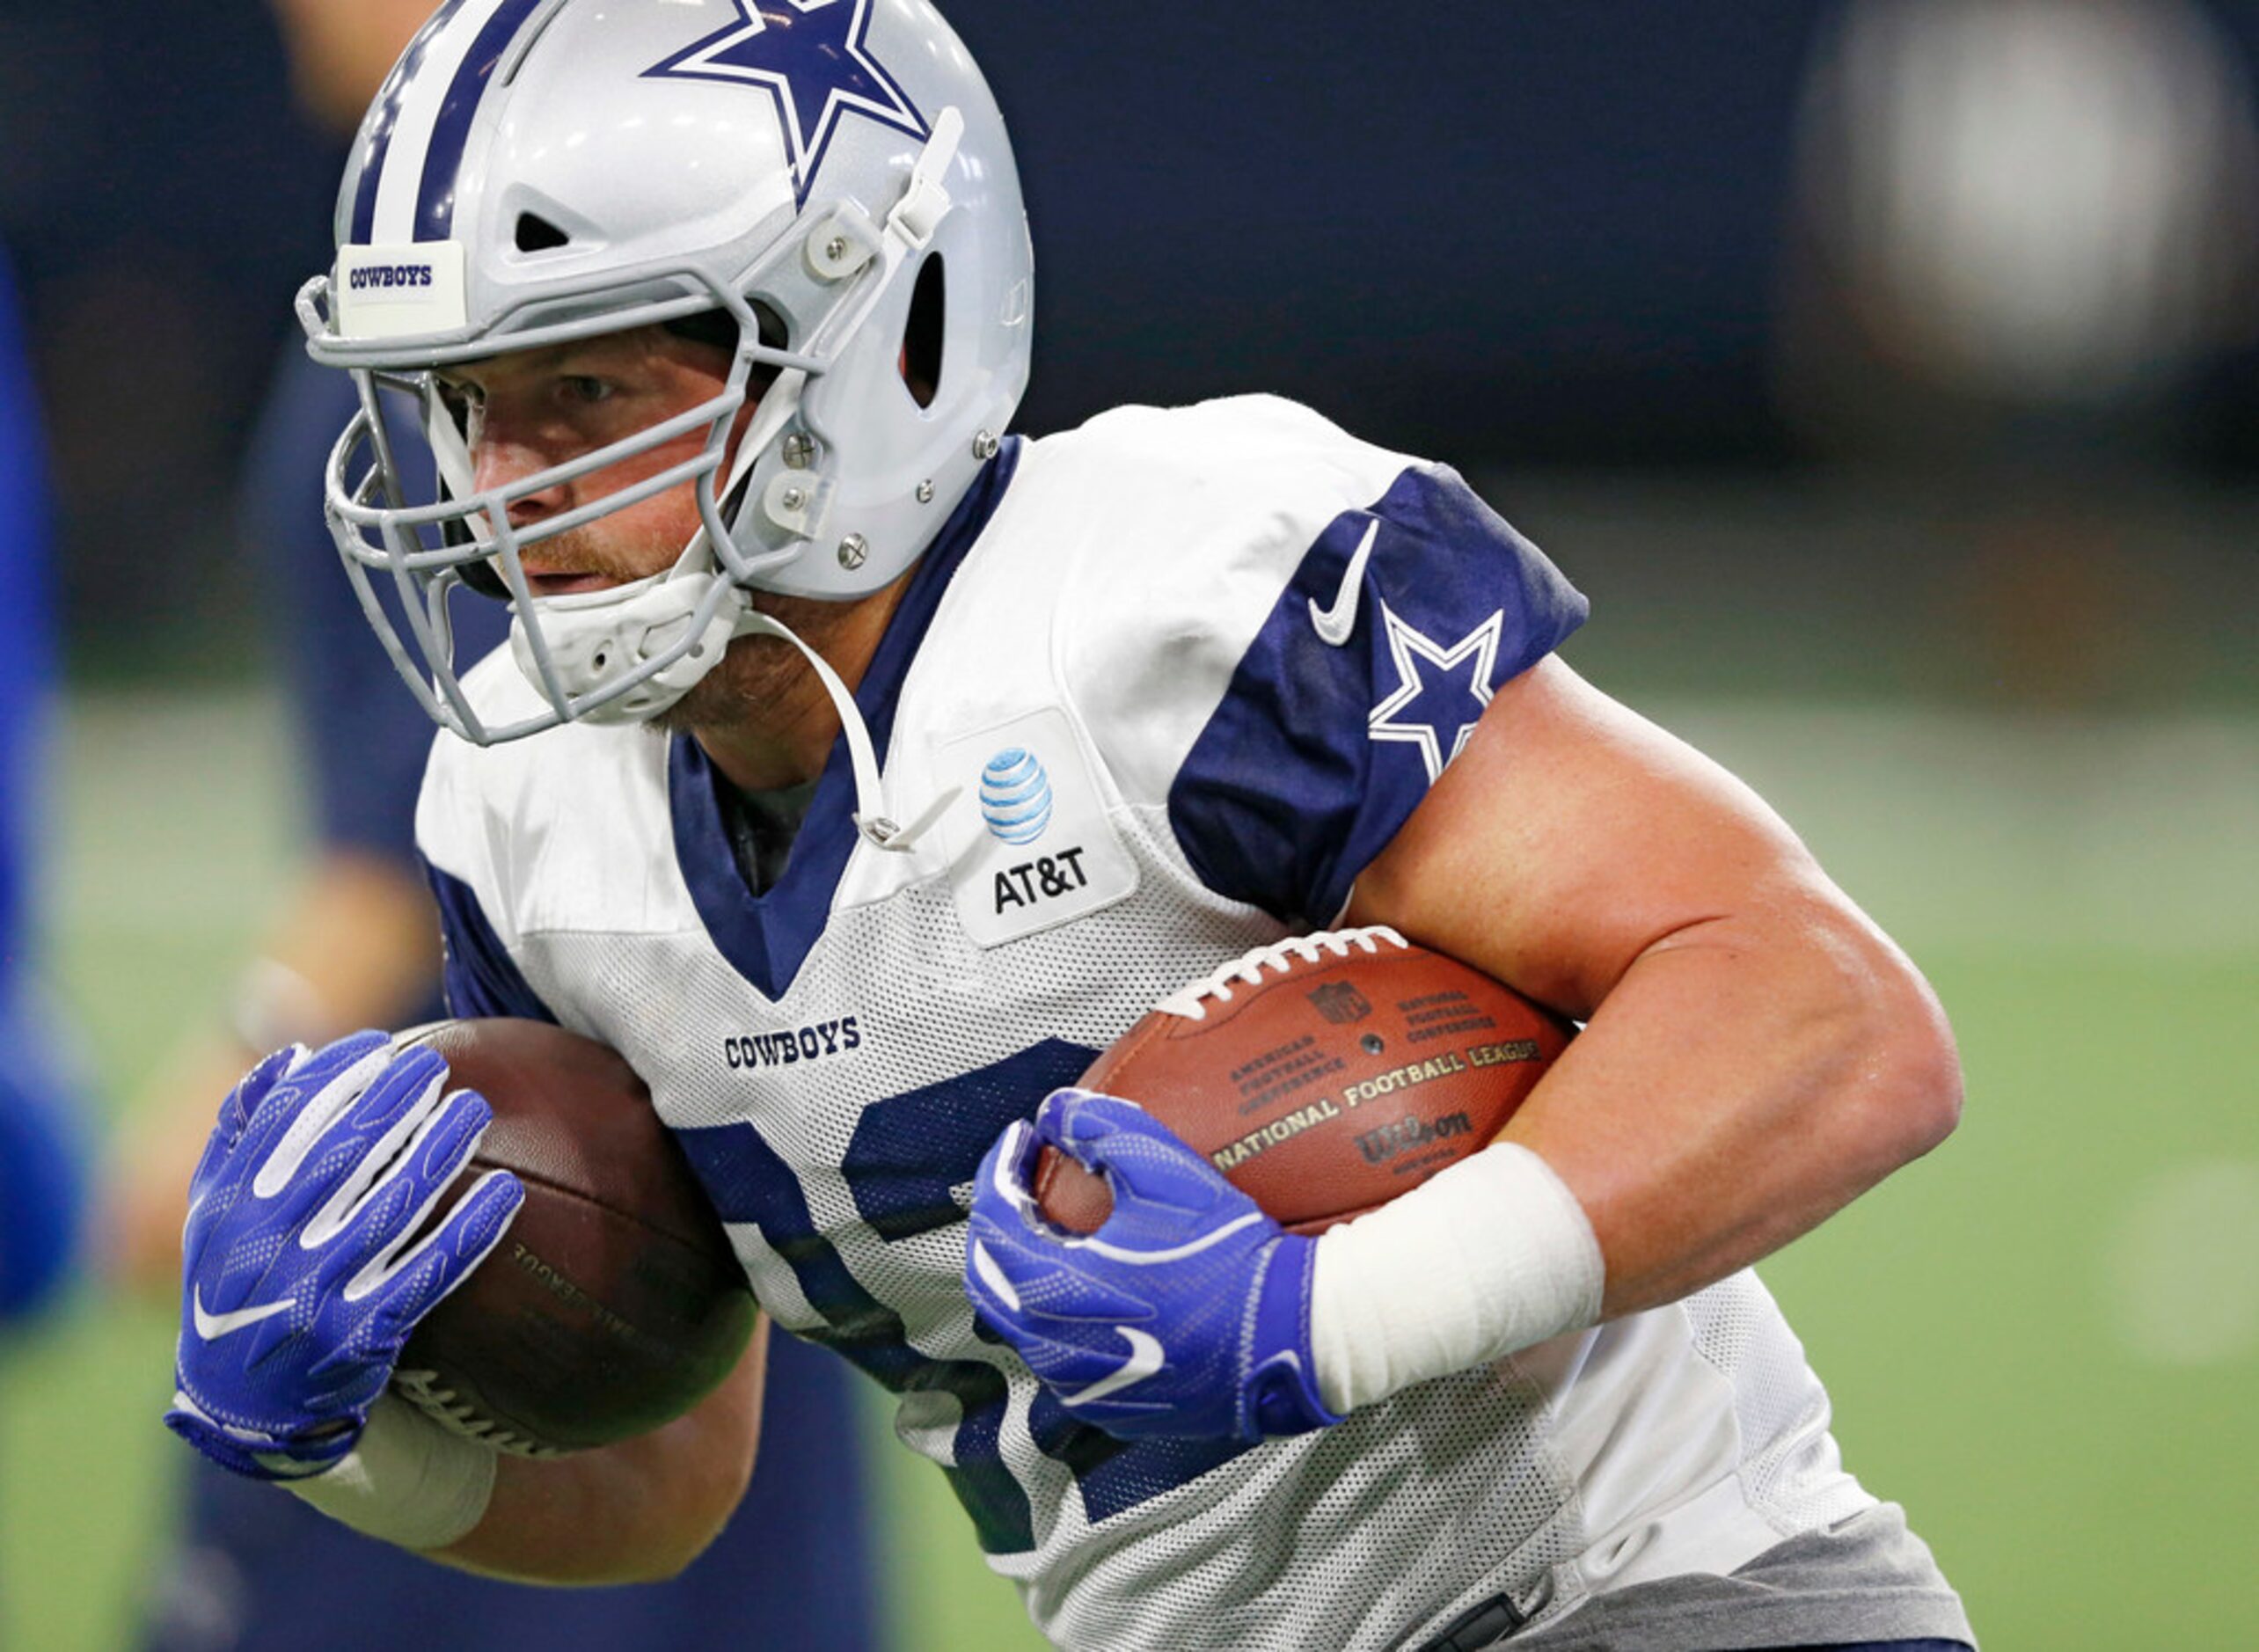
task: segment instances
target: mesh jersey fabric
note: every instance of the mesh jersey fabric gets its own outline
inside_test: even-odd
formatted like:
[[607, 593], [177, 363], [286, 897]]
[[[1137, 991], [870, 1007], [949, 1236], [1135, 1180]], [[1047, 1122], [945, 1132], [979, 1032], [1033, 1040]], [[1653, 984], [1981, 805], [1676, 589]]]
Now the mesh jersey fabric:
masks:
[[[1320, 1434], [1250, 1447], [1209, 1441], [1120, 1442], [1075, 1423], [1009, 1351], [982, 1335], [961, 1287], [968, 1184], [986, 1145], [1170, 990], [1340, 906], [1358, 868], [1418, 802], [1497, 684], [1550, 651], [1583, 617], [1583, 602], [1536, 550], [1473, 504], [1456, 478], [1356, 442], [1290, 404], [1249, 398], [1167, 413], [1127, 411], [1008, 456], [1014, 473], [931, 554], [857, 692], [903, 818], [948, 796], [940, 826], [905, 855], [842, 837], [852, 791], [836, 753], [778, 887], [757, 900], [742, 886], [695, 755], [639, 731], [569, 727], [485, 753], [442, 740], [420, 808], [420, 839], [437, 874], [460, 886], [450, 948], [505, 958], [559, 1020], [624, 1051], [699, 1172], [764, 1305], [786, 1329], [841, 1352], [896, 1395], [896, 1434], [947, 1473], [995, 1568], [1018, 1583], [1035, 1622], [1062, 1647], [1276, 1649], [1408, 1647], [1500, 1593], [1543, 1622], [1603, 1591], [1685, 1571], [1731, 1571], [1786, 1539], [1873, 1506], [1836, 1457], [1824, 1391], [1755, 1277], [1412, 1390]], [[984, 800], [983, 778], [1034, 764], [1056, 805], [1034, 843]], [[500, 712], [527, 698], [507, 660], [478, 669], [473, 691]], [[1275, 837], [1260, 865], [1233, 857], [1231, 837], [1252, 827]]]

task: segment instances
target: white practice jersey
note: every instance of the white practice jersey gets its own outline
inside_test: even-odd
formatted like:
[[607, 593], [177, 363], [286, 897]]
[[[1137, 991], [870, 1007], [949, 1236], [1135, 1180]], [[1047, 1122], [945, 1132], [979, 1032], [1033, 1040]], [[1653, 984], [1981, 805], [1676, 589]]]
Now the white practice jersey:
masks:
[[[858, 692], [898, 819], [951, 798], [939, 824], [904, 854], [859, 841], [844, 749], [820, 780], [783, 874], [757, 899], [740, 872], [713, 776], [695, 743], [638, 728], [574, 726], [486, 751], [441, 736], [418, 822], [449, 929], [450, 991], [458, 1012], [546, 1016], [618, 1049], [643, 1076], [724, 1218], [761, 1303], [784, 1328], [837, 1349], [896, 1394], [898, 1435], [948, 1473], [984, 1549], [1056, 1643], [1105, 1651], [1416, 1648], [1473, 1606], [1504, 1597], [1516, 1616], [1551, 1620], [1596, 1594], [1684, 1572], [1722, 1572], [1874, 1503], [1839, 1465], [1824, 1393], [1770, 1297], [1746, 1272], [1680, 1302], [1411, 1390], [1323, 1432], [1269, 1444], [1115, 1439], [1073, 1422], [1009, 1350], [976, 1328], [961, 1281], [970, 1180], [988, 1145], [1165, 996], [1250, 947], [1325, 925], [1465, 740], [1495, 687], [1552, 652], [1584, 617], [1583, 599], [1452, 473], [1359, 442], [1290, 403], [1253, 398], [1177, 411], [1121, 410], [1071, 434], [1006, 447], [928, 553]], [[472, 678], [490, 722], [532, 703], [505, 656]]]

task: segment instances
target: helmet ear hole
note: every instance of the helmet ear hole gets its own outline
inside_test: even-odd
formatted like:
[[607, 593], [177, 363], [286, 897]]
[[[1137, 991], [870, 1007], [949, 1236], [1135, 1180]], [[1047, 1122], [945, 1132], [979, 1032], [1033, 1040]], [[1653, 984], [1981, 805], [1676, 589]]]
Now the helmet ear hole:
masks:
[[909, 310], [901, 363], [903, 378], [911, 396], [922, 409], [932, 406], [940, 389], [946, 329], [946, 281], [944, 258], [939, 252], [929, 257], [918, 272]]
[[571, 239], [566, 231], [548, 220], [530, 212], [523, 212], [518, 217], [515, 231], [515, 244], [518, 252], [530, 254], [566, 246]]

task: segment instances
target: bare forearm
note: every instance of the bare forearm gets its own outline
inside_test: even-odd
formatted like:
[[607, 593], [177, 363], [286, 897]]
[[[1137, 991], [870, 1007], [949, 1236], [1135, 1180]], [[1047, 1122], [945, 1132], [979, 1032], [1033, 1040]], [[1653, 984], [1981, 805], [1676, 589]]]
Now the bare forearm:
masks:
[[768, 1331], [764, 1317], [738, 1367], [717, 1391], [690, 1414], [651, 1435], [603, 1449], [551, 1460], [502, 1458], [486, 1514], [467, 1536], [428, 1557], [458, 1569], [519, 1581], [561, 1585], [596, 1585], [654, 1581], [676, 1575], [706, 1546], [739, 1502], [753, 1466]]
[[1537, 1151], [1582, 1204], [1606, 1262], [1605, 1313], [1620, 1314], [1674, 1299], [1783, 1245], [1941, 1138], [1957, 1117], [1960, 1078], [1950, 1036], [1934, 997], [1906, 960], [1829, 880], [1782, 822], [1731, 775], [1548, 661], [1499, 691], [1465, 753], [1359, 883], [1352, 921], [1386, 922], [1589, 1023], [1508, 1128], [1505, 1138]]
[[1789, 889], [1738, 915], [1698, 923], [1656, 941], [1627, 970], [1505, 1134], [1543, 1156], [1583, 1203], [1607, 1262], [1604, 1312], [1612, 1317], [1676, 1299], [1768, 1254], [1810, 1228], [1943, 1137], [1957, 1115], [1961, 1089], [1949, 1034], [1928, 988], [1873, 926], [1825, 892]]

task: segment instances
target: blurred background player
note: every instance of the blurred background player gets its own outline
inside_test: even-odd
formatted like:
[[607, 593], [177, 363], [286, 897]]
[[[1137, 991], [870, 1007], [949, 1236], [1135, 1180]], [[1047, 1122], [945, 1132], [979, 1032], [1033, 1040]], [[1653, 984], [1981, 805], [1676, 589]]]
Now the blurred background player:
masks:
[[48, 523], [42, 457], [5, 251], [0, 248], [0, 1323], [26, 1315], [49, 1300], [67, 1274], [77, 1227], [81, 1178], [50, 1044], [52, 1022], [35, 983], [33, 929], [39, 885], [32, 874], [45, 822], [36, 815], [44, 755], [44, 723], [52, 691], [46, 559]]
[[[228, 1027], [195, 1031], [175, 1053], [123, 1137], [113, 1183], [109, 1239], [120, 1279], [151, 1293], [176, 1289], [188, 1175], [209, 1127], [212, 1104], [255, 1053], [297, 1040], [317, 1045], [362, 1025], [407, 1025], [442, 1016], [438, 922], [412, 842], [414, 800], [432, 732], [369, 632], [321, 519], [321, 472], [331, 441], [354, 406], [350, 383], [312, 364], [295, 341], [283, 351], [253, 440], [240, 503], [243, 538], [260, 561], [270, 630], [293, 709], [296, 766], [310, 790], [314, 853], [257, 956], [244, 968]], [[876, 1632], [874, 1570], [857, 1414], [844, 1367], [799, 1344], [772, 1357], [760, 1475], [742, 1516], [682, 1577], [663, 1585], [570, 1592], [532, 1590], [432, 1568], [199, 1462], [190, 1479], [186, 1531], [154, 1595], [146, 1644], [156, 1652], [253, 1652], [253, 1648], [640, 1648], [871, 1647]], [[349, 131], [428, 10], [422, 0], [341, 6], [330, 0], [276, 0], [302, 103], [329, 129]], [[464, 613], [465, 645], [482, 653], [505, 636], [508, 614], [497, 604]]]

